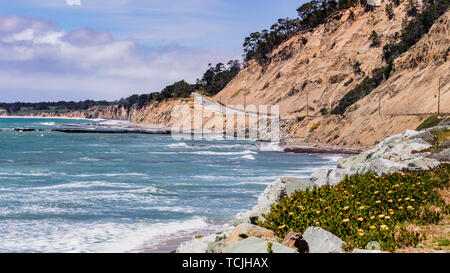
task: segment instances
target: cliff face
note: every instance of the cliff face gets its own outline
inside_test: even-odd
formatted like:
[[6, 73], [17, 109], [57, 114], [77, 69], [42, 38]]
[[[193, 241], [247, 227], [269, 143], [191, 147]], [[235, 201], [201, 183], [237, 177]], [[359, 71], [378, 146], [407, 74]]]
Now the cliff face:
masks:
[[[228, 104], [243, 104], [245, 95], [247, 104], [279, 104], [282, 117], [287, 118], [305, 117], [309, 104], [308, 116], [300, 122], [295, 122], [290, 131], [293, 136], [309, 141], [352, 146], [370, 146], [391, 135], [403, 132], [407, 129], [414, 129], [428, 116], [419, 114], [437, 112], [438, 78], [448, 75], [450, 70], [449, 55], [449, 12], [443, 15], [417, 44], [396, 60], [393, 75], [369, 95], [349, 107], [344, 117], [322, 115], [319, 109], [329, 110], [336, 106], [339, 100], [374, 69], [385, 65], [381, 59], [383, 46], [387, 43], [388, 36], [400, 31], [405, 12], [405, 4], [394, 8], [395, 18], [390, 20], [386, 17], [385, 3], [371, 12], [364, 12], [362, 8], [353, 8], [354, 20], [351, 18], [349, 10], [329, 19], [327, 23], [313, 31], [295, 36], [278, 47], [272, 54], [268, 65], [261, 66], [255, 62], [250, 62], [243, 70], [215, 99]], [[441, 85], [441, 112], [450, 112], [449, 81]], [[380, 34], [381, 46], [372, 46], [369, 38], [373, 30]], [[311, 125], [321, 123], [314, 131], [310, 132]], [[359, 74], [355, 65], [358, 61], [361, 65]], [[379, 116], [378, 109], [381, 105]]]

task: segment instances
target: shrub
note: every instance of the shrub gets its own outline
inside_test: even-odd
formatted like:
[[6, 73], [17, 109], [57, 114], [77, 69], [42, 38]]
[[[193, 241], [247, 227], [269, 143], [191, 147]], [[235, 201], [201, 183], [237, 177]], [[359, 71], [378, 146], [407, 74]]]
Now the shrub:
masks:
[[316, 122], [315, 124], [311, 126], [309, 131], [311, 132], [318, 128], [320, 126], [320, 122]]
[[351, 84], [352, 82], [353, 84], [353, 78], [350, 78], [346, 83], [345, 81], [344, 86], [347, 86]]
[[321, 114], [323, 115], [327, 115], [329, 112], [327, 108], [325, 107], [324, 107], [320, 109]]
[[334, 234], [344, 240], [347, 244], [346, 249], [363, 248], [371, 241], [379, 242], [383, 250], [393, 251], [397, 248], [416, 245], [424, 237], [419, 233], [410, 231], [409, 225], [420, 224], [436, 224], [440, 221], [444, 214], [448, 214], [450, 209], [438, 192], [438, 188], [449, 188], [449, 177], [450, 165], [446, 164], [432, 171], [395, 173], [379, 177], [371, 172], [364, 175], [354, 175], [345, 178], [336, 186], [325, 186], [302, 192], [297, 192], [273, 205], [269, 214], [264, 215], [266, 221], [257, 224], [273, 231], [281, 238], [291, 231], [302, 233], [310, 226], [318, 226]]
[[385, 10], [386, 12], [386, 14], [390, 21], [391, 20], [395, 17], [393, 16], [395, 16], [393, 10], [393, 5], [392, 3], [388, 3], [386, 6]]
[[369, 36], [369, 40], [372, 41], [371, 47], [378, 47], [381, 43], [381, 42], [380, 38], [376, 31], [372, 31], [371, 35]]
[[351, 90], [346, 94], [344, 96], [339, 102], [337, 106], [329, 113], [333, 114], [344, 114], [347, 108], [355, 103], [359, 100], [367, 95], [373, 90], [380, 85], [384, 78], [390, 72], [391, 66], [379, 68], [372, 70], [372, 77], [367, 77], [359, 84]]
[[416, 129], [418, 131], [429, 128], [436, 126], [439, 124], [440, 120], [437, 114], [430, 116], [419, 125]]

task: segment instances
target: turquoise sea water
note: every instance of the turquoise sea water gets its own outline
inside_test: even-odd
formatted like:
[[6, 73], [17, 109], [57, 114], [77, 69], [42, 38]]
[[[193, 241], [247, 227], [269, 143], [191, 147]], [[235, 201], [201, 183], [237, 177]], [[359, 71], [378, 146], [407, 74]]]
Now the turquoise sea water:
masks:
[[[282, 176], [308, 177], [314, 168], [332, 164], [337, 156], [323, 156], [282, 153], [275, 145], [244, 140], [225, 140], [218, 136], [211, 140], [192, 140], [174, 141], [171, 136], [162, 135], [106, 134], [68, 134], [51, 132], [50, 129], [66, 124], [83, 124], [91, 121], [81, 120], [0, 118], [0, 252], [140, 252], [144, 243], [149, 248], [170, 239], [217, 228], [233, 215], [254, 206], [258, 197], [267, 185]], [[35, 132], [13, 132], [17, 127], [43, 129]]]

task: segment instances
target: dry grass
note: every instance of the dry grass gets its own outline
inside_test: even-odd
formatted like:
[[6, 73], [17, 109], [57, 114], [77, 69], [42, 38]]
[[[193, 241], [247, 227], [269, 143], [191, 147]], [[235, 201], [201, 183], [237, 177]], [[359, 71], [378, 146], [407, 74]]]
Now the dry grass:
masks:
[[[421, 242], [415, 247], [410, 247], [406, 248], [398, 249], [394, 252], [401, 253], [450, 253], [450, 215], [444, 215], [444, 219], [437, 225], [415, 226], [411, 228], [418, 229], [426, 235], [426, 239]], [[450, 204], [450, 189], [444, 189], [439, 192], [443, 199], [447, 204]]]

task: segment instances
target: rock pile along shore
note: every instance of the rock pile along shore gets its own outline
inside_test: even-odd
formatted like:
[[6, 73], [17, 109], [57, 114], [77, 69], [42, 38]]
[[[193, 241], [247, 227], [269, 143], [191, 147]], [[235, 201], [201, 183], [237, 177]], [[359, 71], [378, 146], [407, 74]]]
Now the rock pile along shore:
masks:
[[[314, 171], [310, 177], [310, 181], [305, 181], [292, 177], [283, 177], [270, 184], [259, 197], [256, 206], [251, 210], [237, 214], [224, 226], [221, 232], [195, 239], [181, 244], [177, 249], [176, 253], [265, 253], [269, 252], [280, 253], [343, 253], [342, 244], [344, 243], [340, 238], [321, 228], [312, 226], [306, 229], [303, 234], [291, 233], [287, 234], [285, 238], [277, 238], [272, 231], [255, 225], [257, 220], [264, 221], [263, 215], [269, 212], [272, 205], [278, 202], [283, 198], [297, 191], [304, 191], [327, 185], [335, 186], [346, 176], [357, 174], [364, 174], [370, 171], [380, 175], [409, 170], [419, 171], [432, 169], [450, 161], [450, 144], [448, 140], [442, 143], [438, 152], [432, 150], [432, 144], [435, 138], [432, 132], [438, 130], [448, 130], [448, 124], [420, 131], [407, 130], [404, 134], [395, 135], [387, 138], [371, 149], [358, 155], [339, 160], [336, 166], [332, 168], [324, 168]], [[363, 253], [372, 251], [367, 250], [355, 249], [353, 253]], [[382, 252], [379, 250], [374, 250], [373, 252]]]

